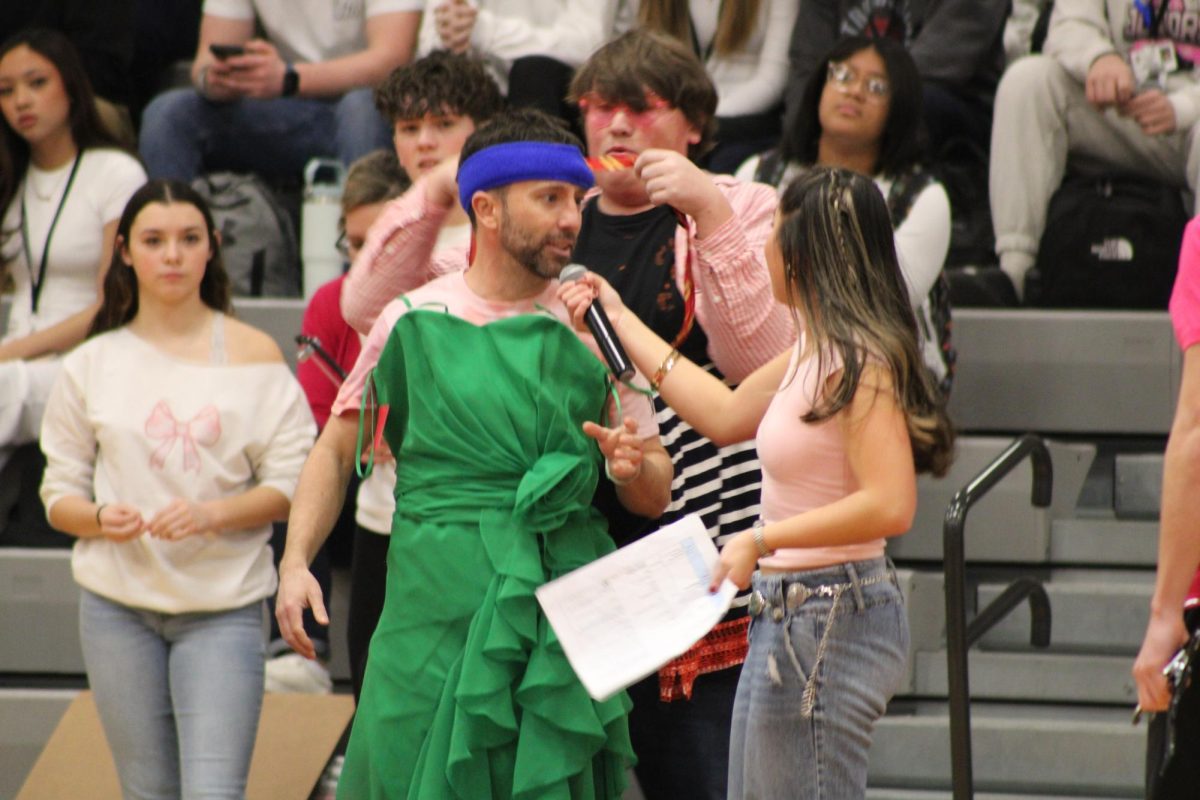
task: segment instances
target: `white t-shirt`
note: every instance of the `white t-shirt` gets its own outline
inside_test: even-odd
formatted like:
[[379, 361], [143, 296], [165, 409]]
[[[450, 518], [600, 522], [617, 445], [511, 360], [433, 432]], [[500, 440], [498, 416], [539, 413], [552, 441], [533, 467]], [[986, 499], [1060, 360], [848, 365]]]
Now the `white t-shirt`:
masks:
[[[86, 308], [97, 300], [97, 274], [112, 255], [103, 252], [103, 226], [118, 219], [131, 195], [146, 182], [146, 174], [136, 159], [120, 150], [92, 149], [80, 153], [78, 168], [50, 240], [50, 250], [36, 314], [32, 310], [32, 278], [39, 270], [51, 223], [67, 185], [74, 161], [47, 172], [30, 165], [17, 195], [4, 214], [3, 230], [17, 232], [9, 238], [0, 257], [6, 264], [14, 282], [13, 304], [3, 339], [15, 339], [49, 327]], [[27, 212], [28, 257], [21, 229], [22, 198]]]
[[366, 50], [365, 21], [372, 17], [395, 12], [421, 11], [425, 0], [205, 0], [203, 14], [242, 20], [258, 18], [268, 39], [286, 61], [318, 63]]
[[[48, 460], [40, 492], [47, 510], [64, 497], [77, 496], [103, 503], [125, 502], [137, 507], [146, 521], [176, 498], [204, 501], [236, 495], [256, 486], [270, 486], [290, 499], [315, 434], [315, 425], [302, 389], [285, 363], [212, 364], [184, 361], [167, 354], [123, 327], [90, 339], [65, 356], [44, 417], [40, 442]], [[85, 588], [118, 603], [170, 614], [237, 608], [273, 594], [277, 583], [269, 541], [272, 527], [266, 524], [254, 529], [193, 536], [177, 541], [164, 541], [145, 534], [123, 543], [101, 538], [80, 539], [74, 546], [72, 563], [75, 580]]]
[[[766, 0], [761, 5], [751, 34], [739, 52], [719, 56], [712, 45], [716, 35], [722, 3], [717, 0], [689, 0], [688, 8], [701, 51], [709, 52], [704, 65], [718, 92], [717, 117], [734, 117], [770, 111], [781, 102], [789, 71], [788, 47], [799, 6], [798, 0]], [[617, 11], [614, 24], [616, 33], [623, 33], [637, 25], [637, 10], [635, 2], [624, 2]]]
[[[479, 9], [471, 35], [471, 52], [484, 61], [504, 92], [507, 93], [508, 74], [515, 59], [535, 55], [547, 56], [577, 68], [607, 40], [612, 12], [609, 0], [468, 0]], [[434, 9], [446, 0], [426, 0], [418, 41], [418, 53], [423, 56], [444, 46], [436, 30]]]

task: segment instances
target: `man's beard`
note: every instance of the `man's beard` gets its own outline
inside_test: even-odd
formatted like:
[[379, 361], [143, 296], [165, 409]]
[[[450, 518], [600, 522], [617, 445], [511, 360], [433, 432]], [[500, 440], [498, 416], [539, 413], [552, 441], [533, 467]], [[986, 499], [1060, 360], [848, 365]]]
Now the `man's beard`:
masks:
[[562, 270], [570, 260], [569, 254], [561, 259], [548, 254], [545, 249], [548, 245], [566, 245], [569, 249], [574, 247], [575, 237], [556, 233], [547, 235], [538, 240], [512, 223], [509, 215], [505, 213], [500, 226], [500, 244], [507, 253], [531, 273], [543, 279], [556, 279]]

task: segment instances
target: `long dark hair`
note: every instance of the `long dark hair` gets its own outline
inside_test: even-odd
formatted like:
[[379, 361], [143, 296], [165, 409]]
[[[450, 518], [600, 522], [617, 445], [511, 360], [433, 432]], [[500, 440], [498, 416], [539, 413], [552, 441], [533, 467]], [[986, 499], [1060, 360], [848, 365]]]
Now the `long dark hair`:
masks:
[[[68, 120], [73, 141], [79, 152], [96, 147], [121, 147], [103, 124], [96, 109], [94, 92], [81, 59], [75, 47], [65, 35], [55, 30], [40, 28], [28, 28], [18, 32], [0, 44], [0, 59], [16, 48], [23, 45], [50, 61], [59, 73], [70, 105]], [[30, 145], [0, 115], [0, 145], [5, 153], [0, 172], [0, 214], [10, 206], [27, 171], [31, 156]], [[1, 242], [11, 232], [5, 232], [0, 235]]]
[[842, 363], [841, 378], [827, 391], [819, 389], [811, 410], [802, 419], [814, 423], [831, 417], [848, 406], [858, 390], [867, 360], [881, 360], [890, 374], [897, 403], [905, 414], [917, 470], [943, 475], [952, 461], [954, 434], [940, 395], [918, 349], [917, 324], [896, 254], [889, 210], [871, 178], [842, 168], [814, 167], [791, 183], [780, 198], [777, 240], [782, 256], [788, 302], [806, 334], [806, 352], [815, 355], [819, 376], [832, 374], [829, 354], [836, 353]]
[[203, 197], [185, 183], [176, 180], [154, 179], [145, 184], [132, 195], [119, 219], [111, 261], [104, 282], [102, 303], [88, 332], [89, 337], [123, 326], [135, 318], [139, 307], [137, 278], [133, 268], [122, 259], [121, 250], [129, 246], [132, 225], [142, 210], [151, 203], [173, 204], [184, 203], [194, 206], [203, 216], [208, 237], [211, 254], [199, 287], [200, 300], [210, 308], [227, 314], [231, 313], [231, 287], [222, 260], [213, 217]]
[[884, 63], [890, 88], [888, 115], [881, 138], [879, 156], [874, 172], [894, 177], [907, 171], [922, 161], [925, 153], [926, 139], [923, 120], [921, 82], [914, 60], [902, 44], [891, 39], [853, 36], [840, 40], [822, 59], [810, 78], [792, 126], [783, 134], [782, 151], [785, 161], [806, 164], [816, 163], [822, 129], [819, 117], [820, 100], [827, 81], [828, 67], [831, 62], [840, 62], [864, 50], [873, 49]]

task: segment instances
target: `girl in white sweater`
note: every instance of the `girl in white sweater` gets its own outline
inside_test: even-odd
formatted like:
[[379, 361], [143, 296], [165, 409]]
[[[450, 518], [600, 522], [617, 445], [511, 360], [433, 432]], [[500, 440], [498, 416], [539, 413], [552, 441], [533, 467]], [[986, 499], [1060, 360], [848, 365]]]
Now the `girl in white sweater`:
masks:
[[102, 304], [86, 342], [66, 357], [50, 397], [40, 439], [48, 462], [41, 493], [52, 526], [78, 537], [71, 564], [81, 588], [81, 638], [89, 681], [126, 797], [243, 797], [262, 699], [264, 601], [277, 587], [268, 541], [271, 521], [285, 519], [300, 468], [316, 430], [301, 390], [270, 336], [228, 317], [230, 287], [219, 256], [218, 236], [203, 200], [184, 184], [155, 180], [134, 193], [119, 222]]

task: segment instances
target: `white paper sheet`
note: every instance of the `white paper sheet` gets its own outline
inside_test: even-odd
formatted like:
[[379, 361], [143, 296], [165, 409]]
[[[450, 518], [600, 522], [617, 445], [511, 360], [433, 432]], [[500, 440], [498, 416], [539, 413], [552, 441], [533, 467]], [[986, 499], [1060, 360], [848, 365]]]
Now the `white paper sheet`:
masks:
[[737, 589], [728, 579], [715, 594], [707, 591], [718, 553], [699, 517], [693, 514], [537, 589], [536, 596], [579, 678], [593, 699], [602, 700], [650, 674], [694, 644], [725, 616]]

